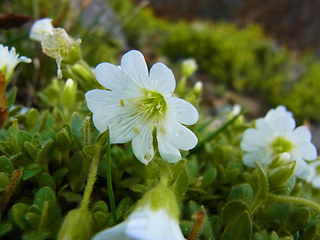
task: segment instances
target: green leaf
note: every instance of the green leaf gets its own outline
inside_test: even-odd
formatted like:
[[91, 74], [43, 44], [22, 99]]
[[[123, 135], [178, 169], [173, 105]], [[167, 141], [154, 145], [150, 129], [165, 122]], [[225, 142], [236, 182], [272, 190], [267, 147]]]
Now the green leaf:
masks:
[[41, 169], [47, 170], [48, 168], [48, 163], [55, 145], [54, 141], [51, 138], [44, 143], [42, 147], [38, 153], [36, 160], [36, 162], [43, 168]]
[[56, 231], [59, 226], [59, 225], [61, 218], [61, 210], [59, 206], [56, 201], [55, 193], [54, 192], [51, 188], [47, 187], [42, 187], [36, 194], [34, 199], [34, 203], [33, 205], [38, 207], [40, 210], [41, 214], [40, 225], [41, 229], [47, 229], [54, 230]]
[[14, 170], [14, 168], [11, 161], [7, 157], [3, 156], [1, 156], [0, 159], [0, 167], [1, 171], [7, 173], [7, 174], [11, 174]]
[[39, 113], [37, 109], [33, 108], [29, 110], [26, 116], [26, 120], [25, 123], [24, 123], [27, 129], [30, 130], [35, 127], [38, 121], [39, 117]]
[[39, 151], [33, 144], [29, 142], [26, 142], [23, 144], [24, 148], [28, 154], [31, 159], [36, 160], [37, 154], [38, 156], [38, 151]]
[[29, 165], [28, 164], [27, 168], [25, 168], [23, 172], [22, 179], [25, 180], [29, 179], [35, 176], [41, 172], [42, 170], [39, 164], [33, 163]]
[[46, 231], [41, 231], [37, 230], [39, 231], [32, 231], [28, 232], [25, 234], [23, 236], [22, 240], [44, 240], [49, 238], [50, 237], [50, 233]]
[[202, 184], [205, 186], [211, 186], [209, 185], [213, 184], [217, 177], [217, 172], [216, 168], [212, 167], [209, 168], [204, 172], [203, 177]]
[[40, 187], [44, 187], [46, 186], [51, 188], [54, 189], [56, 188], [56, 185], [54, 180], [52, 176], [47, 173], [43, 173], [40, 178], [39, 183]]
[[229, 194], [228, 199], [228, 201], [240, 200], [244, 202], [245, 204], [250, 205], [254, 197], [254, 195], [252, 187], [248, 184], [241, 184], [241, 185], [234, 187]]
[[0, 172], [0, 193], [6, 190], [6, 189], [10, 182], [10, 179], [6, 173], [2, 172]]
[[229, 224], [235, 221], [242, 216], [243, 212], [248, 211], [249, 211], [248, 207], [244, 202], [240, 201], [230, 201], [222, 208], [221, 215], [223, 220], [225, 224]]
[[17, 87], [13, 87], [8, 93], [7, 91], [6, 97], [7, 105], [7, 109], [10, 109], [13, 105], [15, 101], [17, 92]]
[[11, 231], [13, 227], [11, 222], [8, 220], [6, 220], [0, 223], [0, 237], [4, 236], [7, 233]]
[[236, 221], [231, 221], [226, 227], [220, 239], [221, 240], [249, 240], [251, 239], [252, 229], [252, 224], [249, 212], [248, 211], [244, 211], [239, 217]]
[[70, 138], [69, 131], [65, 128], [61, 129], [56, 135], [56, 141], [57, 147], [58, 147], [63, 150], [67, 150], [70, 146], [71, 144], [71, 140]]
[[82, 147], [84, 146], [84, 140], [83, 123], [83, 119], [76, 113], [75, 112], [72, 116], [71, 121], [71, 127], [70, 125], [71, 134], [81, 148]]
[[17, 203], [12, 207], [10, 211], [13, 219], [14, 223], [18, 225], [18, 227], [25, 230], [28, 229], [28, 225], [25, 219], [25, 217], [29, 209], [29, 206], [25, 204], [21, 203]]
[[28, 212], [25, 216], [25, 218], [27, 222], [32, 229], [38, 229], [40, 222], [40, 216], [37, 214], [30, 212]]

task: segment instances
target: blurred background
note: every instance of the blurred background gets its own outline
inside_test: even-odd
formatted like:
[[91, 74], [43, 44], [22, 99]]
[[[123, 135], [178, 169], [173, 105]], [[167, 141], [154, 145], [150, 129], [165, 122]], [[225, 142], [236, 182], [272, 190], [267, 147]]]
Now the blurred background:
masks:
[[188, 79], [187, 86], [192, 87], [196, 81], [202, 81], [204, 86], [202, 104], [207, 114], [211, 115], [235, 104], [240, 104], [250, 118], [263, 116], [269, 108], [282, 104], [292, 111], [300, 124], [304, 123], [312, 127], [316, 139], [320, 134], [318, 129], [320, 102], [319, 94], [320, 84], [320, 0], [267, 0], [262, 2], [258, 0], [138, 0], [58, 0], [54, 1], [36, 0], [0, 0], [0, 43], [10, 46], [15, 46], [18, 52], [33, 59], [33, 69], [19, 66], [12, 85], [16, 84], [19, 88], [18, 101], [28, 106], [40, 106], [38, 94], [55, 75], [56, 71], [54, 61], [43, 55], [40, 45], [28, 39], [28, 32], [34, 20], [46, 17], [52, 18], [54, 26], [65, 28], [69, 35], [82, 40], [83, 58], [93, 67], [104, 61], [119, 63], [120, 55], [131, 49], [139, 49], [146, 56], [149, 66], [156, 61], [163, 61], [172, 68], [178, 81], [182, 77], [181, 64], [185, 59], [194, 58], [198, 65], [198, 71]]

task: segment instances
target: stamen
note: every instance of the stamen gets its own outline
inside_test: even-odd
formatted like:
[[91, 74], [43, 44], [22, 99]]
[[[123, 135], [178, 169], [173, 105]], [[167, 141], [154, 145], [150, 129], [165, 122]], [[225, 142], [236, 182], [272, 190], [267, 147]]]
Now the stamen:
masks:
[[120, 106], [123, 107], [124, 107], [124, 100], [122, 99], [120, 99]]
[[138, 129], [135, 127], [132, 128], [132, 129], [135, 134], [139, 134], [140, 133]]

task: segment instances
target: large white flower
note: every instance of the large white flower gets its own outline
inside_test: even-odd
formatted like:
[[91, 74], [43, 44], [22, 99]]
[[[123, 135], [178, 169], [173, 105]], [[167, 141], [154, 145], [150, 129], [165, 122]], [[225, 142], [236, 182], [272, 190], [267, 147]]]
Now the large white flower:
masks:
[[48, 18], [43, 18], [45, 19], [42, 19], [35, 21], [31, 28], [29, 38], [30, 36], [30, 39], [41, 42], [42, 41], [45, 34], [46, 33], [52, 33], [53, 30], [52, 19]]
[[19, 58], [19, 54], [17, 54], [15, 49], [16, 48], [12, 47], [10, 49], [6, 46], [2, 46], [4, 45], [0, 44], [0, 70], [4, 76], [5, 78], [6, 83], [8, 83], [12, 77], [14, 68], [16, 67], [18, 63], [22, 62], [29, 63], [31, 62], [31, 59], [24, 56], [20, 56]]
[[305, 126], [301, 126], [295, 129], [296, 124], [291, 112], [287, 111], [284, 106], [279, 106], [275, 109], [270, 110], [264, 118], [258, 119], [255, 123], [255, 128], [250, 128], [245, 131], [241, 143], [241, 148], [246, 152], [243, 157], [244, 164], [250, 167], [255, 167], [255, 161], [259, 161], [264, 165], [269, 165], [277, 157], [279, 157], [284, 154], [289, 157], [290, 161], [296, 161], [295, 175], [300, 178], [307, 179], [311, 172], [310, 168], [305, 161], [306, 160], [312, 161], [316, 159], [317, 153], [315, 146], [311, 142], [311, 133]]
[[175, 79], [171, 70], [162, 63], [157, 63], [153, 65], [148, 75], [148, 69], [143, 55], [139, 51], [133, 50], [124, 55], [121, 60], [121, 66], [116, 66], [109, 63], [102, 63], [97, 66], [95, 70], [95, 75], [99, 83], [110, 90], [91, 90], [85, 94], [88, 107], [93, 114], [93, 121], [96, 128], [101, 132], [105, 130], [109, 127], [110, 131], [110, 139], [111, 143], [124, 143], [132, 140], [132, 147], [135, 155], [143, 164], [148, 164], [154, 156], [153, 137], [153, 131], [155, 129], [159, 152], [162, 158], [169, 162], [177, 162], [182, 158], [178, 149], [187, 150], [192, 149], [197, 143], [197, 138], [194, 133], [181, 124], [191, 125], [197, 122], [198, 118], [198, 113], [194, 106], [186, 101], [172, 96], [176, 85]]
[[166, 239], [171, 240], [183, 240], [184, 238], [179, 225], [178, 221], [171, 217], [165, 208], [162, 208], [155, 211], [148, 206], [141, 207], [136, 210], [130, 215], [126, 221], [111, 228], [103, 231], [97, 234], [92, 240], [162, 240]]

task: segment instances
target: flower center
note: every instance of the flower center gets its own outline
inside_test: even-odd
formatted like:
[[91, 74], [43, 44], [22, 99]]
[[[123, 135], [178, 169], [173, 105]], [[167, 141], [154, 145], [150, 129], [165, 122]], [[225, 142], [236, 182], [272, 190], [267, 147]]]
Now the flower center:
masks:
[[162, 117], [166, 112], [167, 108], [167, 104], [162, 94], [159, 93], [154, 91], [149, 90], [145, 90], [145, 97], [142, 99], [140, 107], [147, 115], [149, 117]]
[[292, 150], [293, 146], [292, 142], [291, 142], [284, 137], [280, 136], [279, 136], [271, 143], [271, 147], [273, 151], [275, 154], [279, 154], [287, 152], [289, 153]]

